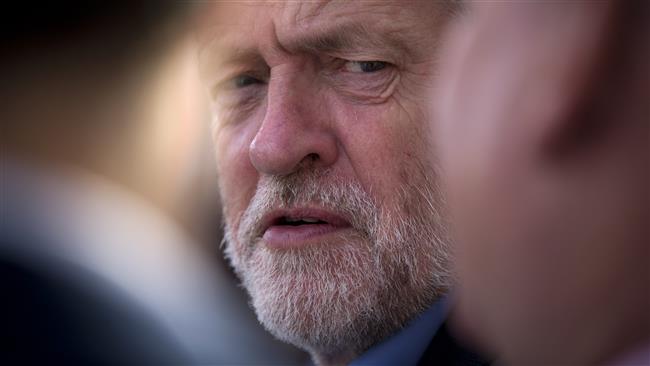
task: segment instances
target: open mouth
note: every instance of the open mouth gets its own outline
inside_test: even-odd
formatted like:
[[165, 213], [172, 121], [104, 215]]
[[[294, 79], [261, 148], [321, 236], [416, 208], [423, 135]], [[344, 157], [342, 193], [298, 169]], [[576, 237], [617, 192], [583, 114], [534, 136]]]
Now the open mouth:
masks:
[[284, 226], [288, 225], [289, 226], [314, 225], [323, 224], [328, 224], [327, 221], [322, 220], [317, 218], [292, 218], [284, 216], [276, 220], [276, 221], [273, 225]]
[[325, 236], [351, 227], [350, 223], [341, 216], [334, 212], [322, 209], [300, 208], [295, 209], [275, 210], [264, 217], [262, 228], [262, 237], [265, 244], [270, 247], [275, 248], [294, 248], [317, 242]]

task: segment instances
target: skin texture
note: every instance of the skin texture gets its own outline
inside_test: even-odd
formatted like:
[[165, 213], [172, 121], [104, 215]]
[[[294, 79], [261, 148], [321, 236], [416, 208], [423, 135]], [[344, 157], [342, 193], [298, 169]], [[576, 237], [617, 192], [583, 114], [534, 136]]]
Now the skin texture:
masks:
[[[226, 253], [247, 289], [260, 321], [276, 336], [309, 351], [317, 363], [347, 363], [370, 346], [394, 332], [445, 293], [452, 280], [442, 208], [427, 121], [431, 119], [427, 100], [435, 77], [438, 37], [451, 12], [439, 2], [358, 2], [318, 2], [222, 3], [207, 12], [199, 33], [201, 72], [213, 98], [214, 128], [213, 135], [226, 228]], [[297, 208], [326, 209], [347, 223], [347, 228], [322, 235], [291, 241], [291, 247], [272, 245], [264, 234], [263, 216], [275, 209]], [[357, 62], [380, 60], [379, 64]]]
[[436, 94], [439, 127], [433, 131], [439, 145], [455, 232], [458, 239], [458, 267], [461, 283], [457, 325], [486, 348], [496, 352], [506, 365], [556, 365], [601, 364], [650, 338], [649, 299], [648, 179], [649, 91], [648, 5], [606, 1], [602, 2], [474, 4], [446, 40], [440, 72], [443, 76]]

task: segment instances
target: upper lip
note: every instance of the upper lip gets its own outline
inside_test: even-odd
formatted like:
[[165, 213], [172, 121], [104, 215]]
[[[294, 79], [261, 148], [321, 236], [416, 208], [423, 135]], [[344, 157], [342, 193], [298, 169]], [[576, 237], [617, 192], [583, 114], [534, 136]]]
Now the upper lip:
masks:
[[272, 226], [276, 225], [285, 220], [317, 220], [330, 225], [340, 227], [345, 227], [350, 226], [350, 223], [341, 215], [330, 210], [319, 208], [305, 208], [290, 208], [273, 210], [262, 217], [261, 224], [261, 234], [263, 235], [266, 230]]

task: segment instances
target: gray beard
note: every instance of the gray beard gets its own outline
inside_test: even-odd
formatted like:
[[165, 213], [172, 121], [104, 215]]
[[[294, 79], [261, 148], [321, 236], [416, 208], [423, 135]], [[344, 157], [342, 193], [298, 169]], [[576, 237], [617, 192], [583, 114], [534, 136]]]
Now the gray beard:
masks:
[[[270, 177], [260, 181], [255, 195], [236, 228], [228, 221], [225, 227], [226, 254], [250, 296], [259, 321], [276, 337], [303, 349], [322, 360], [333, 359], [342, 354], [357, 355], [402, 327], [434, 302], [447, 291], [453, 281], [449, 268], [449, 247], [439, 209], [443, 204], [430, 174], [421, 169], [414, 175], [406, 175], [414, 178], [415, 184], [404, 183], [396, 193], [391, 205], [378, 206], [357, 182], [332, 181], [327, 171], [313, 172], [302, 171], [286, 177]], [[279, 250], [270, 249], [261, 243], [260, 218], [272, 208], [294, 207], [307, 203], [330, 209], [342, 215], [352, 226], [355, 234], [343, 234], [327, 243], [295, 249]]]

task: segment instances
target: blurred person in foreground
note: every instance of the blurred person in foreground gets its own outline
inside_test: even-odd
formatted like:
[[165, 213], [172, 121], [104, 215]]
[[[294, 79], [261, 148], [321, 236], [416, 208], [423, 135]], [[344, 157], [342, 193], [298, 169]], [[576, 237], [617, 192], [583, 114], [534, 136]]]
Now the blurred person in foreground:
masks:
[[446, 331], [444, 324], [450, 304], [445, 298], [453, 284], [449, 241], [445, 227], [443, 201], [438, 188], [438, 174], [429, 137], [429, 92], [436, 75], [439, 35], [457, 10], [453, 2], [440, 1], [286, 2], [233, 2], [215, 3], [199, 31], [201, 73], [211, 92], [214, 114], [214, 138], [220, 192], [224, 209], [226, 254], [247, 289], [260, 322], [276, 337], [308, 351], [316, 364], [377, 364], [398, 365], [431, 364], [481, 364], [479, 359], [456, 343]]
[[459, 326], [485, 348], [498, 352], [504, 363], [515, 365], [650, 365], [650, 266], [649, 217], [650, 33], [650, 4], [642, 1], [600, 1], [592, 2], [472, 3], [465, 19], [456, 25], [446, 42], [435, 105], [439, 106], [439, 127], [433, 131], [441, 151], [450, 208], [458, 237], [458, 263], [460, 278]]
[[1, 70], [2, 122], [0, 253], [0, 364], [154, 365], [296, 363], [305, 356], [268, 337], [239, 299], [235, 286], [177, 221], [172, 218], [174, 200], [197, 182], [192, 174], [199, 156], [201, 130], [201, 88], [191, 71], [196, 69], [186, 27], [193, 8], [183, 2], [131, 2], [124, 4], [39, 5], [29, 9], [11, 9], [12, 22], [4, 24], [6, 38]]

